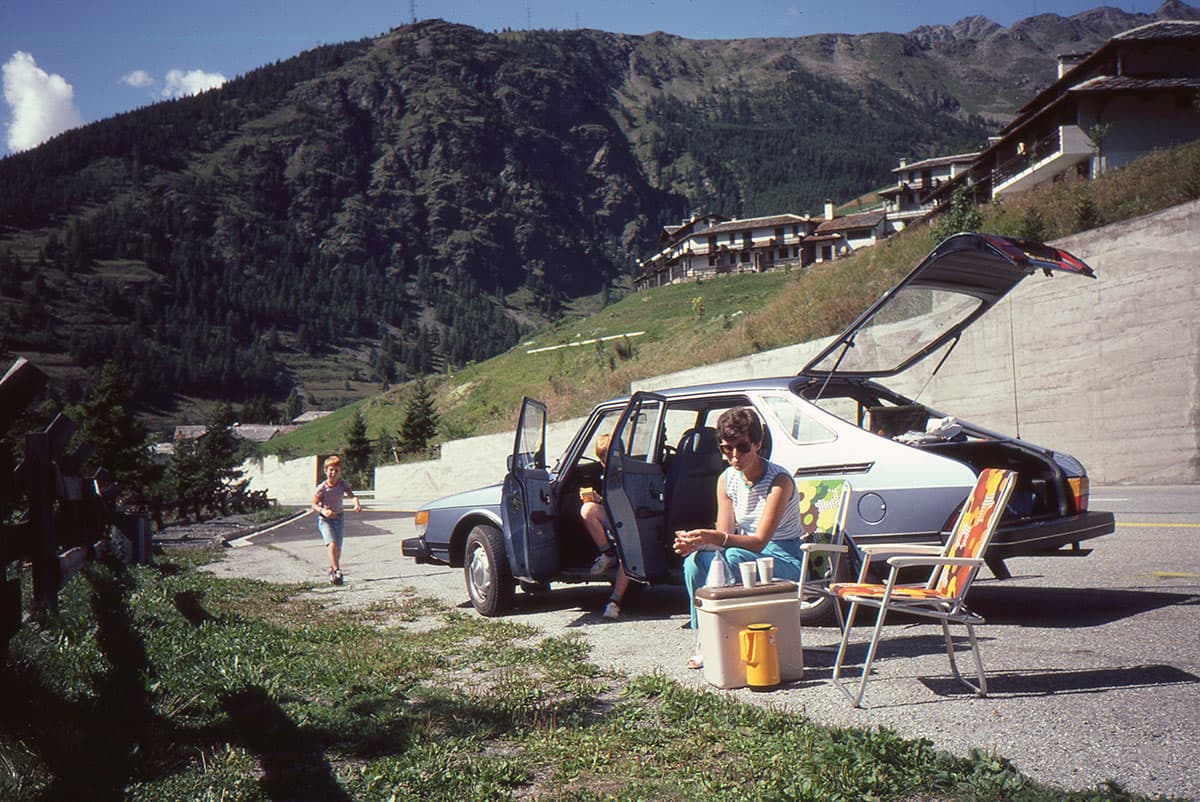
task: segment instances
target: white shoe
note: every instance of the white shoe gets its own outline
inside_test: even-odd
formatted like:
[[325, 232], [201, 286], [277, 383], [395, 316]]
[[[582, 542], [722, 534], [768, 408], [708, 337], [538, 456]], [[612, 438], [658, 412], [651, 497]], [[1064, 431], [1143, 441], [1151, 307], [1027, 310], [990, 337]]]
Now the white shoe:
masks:
[[601, 613], [602, 618], [609, 620], [617, 620], [620, 616], [621, 612], [620, 605], [614, 601], [609, 601], [604, 608], [602, 614]]
[[593, 576], [601, 575], [606, 573], [617, 565], [618, 561], [615, 553], [601, 553], [594, 561], [589, 572]]

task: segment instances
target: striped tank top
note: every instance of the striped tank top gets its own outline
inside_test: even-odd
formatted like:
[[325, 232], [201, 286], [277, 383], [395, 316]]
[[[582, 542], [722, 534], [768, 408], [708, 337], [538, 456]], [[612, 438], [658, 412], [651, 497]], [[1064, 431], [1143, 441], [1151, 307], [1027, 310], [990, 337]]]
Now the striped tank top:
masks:
[[[731, 467], [724, 471], [725, 490], [732, 502], [737, 534], [755, 534], [773, 482], [781, 472], [790, 479], [790, 474], [779, 465], [766, 460], [766, 471], [752, 486], [748, 486], [742, 473]], [[791, 492], [779, 522], [771, 539], [775, 541], [796, 540], [801, 538], [803, 533], [798, 498], [793, 482], [789, 481]]]

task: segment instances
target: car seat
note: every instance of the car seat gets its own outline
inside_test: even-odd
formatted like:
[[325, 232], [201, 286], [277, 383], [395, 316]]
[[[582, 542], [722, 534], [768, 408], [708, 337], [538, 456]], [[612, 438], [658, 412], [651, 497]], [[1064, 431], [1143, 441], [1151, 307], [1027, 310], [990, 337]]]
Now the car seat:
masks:
[[682, 436], [666, 473], [665, 486], [666, 516], [664, 530], [665, 537], [670, 541], [677, 530], [711, 527], [715, 524], [717, 510], [716, 479], [727, 466], [719, 450], [719, 440], [715, 429], [710, 427], [688, 429]]

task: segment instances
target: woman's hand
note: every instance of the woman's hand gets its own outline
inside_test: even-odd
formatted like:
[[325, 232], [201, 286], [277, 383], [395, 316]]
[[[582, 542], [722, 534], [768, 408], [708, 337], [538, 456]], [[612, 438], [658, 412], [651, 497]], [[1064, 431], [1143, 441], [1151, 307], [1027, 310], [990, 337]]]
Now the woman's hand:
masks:
[[676, 530], [673, 547], [676, 554], [685, 556], [710, 544], [720, 543], [723, 535], [715, 530], [703, 529], [695, 529], [693, 530]]

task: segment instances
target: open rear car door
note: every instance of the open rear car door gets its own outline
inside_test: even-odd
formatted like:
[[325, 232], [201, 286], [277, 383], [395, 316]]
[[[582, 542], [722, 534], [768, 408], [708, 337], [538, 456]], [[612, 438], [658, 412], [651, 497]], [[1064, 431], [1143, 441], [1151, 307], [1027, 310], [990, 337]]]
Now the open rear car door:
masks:
[[613, 526], [622, 563], [627, 574], [637, 581], [651, 581], [665, 576], [668, 568], [664, 527], [664, 467], [658, 459], [662, 446], [664, 424], [665, 398], [652, 393], [638, 392], [633, 395], [614, 429], [605, 469], [603, 495], [606, 512]]
[[558, 572], [559, 562], [556, 534], [557, 530], [555, 489], [550, 480], [546, 460], [546, 433], [547, 411], [545, 404], [527, 397], [523, 401], [514, 445], [502, 491], [501, 517], [504, 528], [510, 537], [505, 539], [508, 556], [514, 577], [535, 581], [548, 579]]

